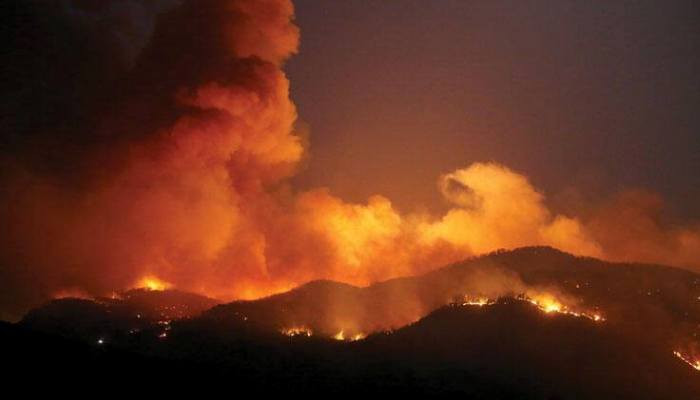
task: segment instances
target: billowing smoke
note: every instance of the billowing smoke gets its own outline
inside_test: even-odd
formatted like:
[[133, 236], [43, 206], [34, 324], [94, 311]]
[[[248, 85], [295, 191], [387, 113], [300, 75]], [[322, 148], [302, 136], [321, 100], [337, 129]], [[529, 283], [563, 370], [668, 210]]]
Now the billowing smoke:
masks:
[[556, 214], [547, 207], [543, 197], [525, 177], [495, 163], [477, 163], [439, 178], [439, 188], [453, 208], [440, 218], [425, 214], [401, 215], [384, 196], [374, 196], [365, 204], [348, 204], [322, 188], [299, 193], [285, 183], [305, 155], [303, 136], [295, 132], [296, 113], [282, 65], [297, 49], [299, 33], [293, 22], [293, 6], [289, 0], [236, 0], [156, 1], [144, 4], [133, 1], [74, 2], [11, 1], [8, 29], [13, 42], [2, 58], [11, 84], [2, 100], [2, 151], [0, 155], [0, 216], [5, 227], [0, 234], [0, 318], [16, 318], [25, 308], [62, 293], [104, 294], [138, 285], [144, 278], [156, 278], [170, 286], [223, 299], [259, 297], [323, 277], [358, 284], [422, 272], [465, 257], [498, 249], [538, 244], [554, 246], [576, 254], [660, 262], [696, 267], [700, 262], [698, 229], [666, 229], [651, 216], [659, 205], [645, 196], [625, 195], [584, 220]]
[[[206, 1], [164, 2], [141, 8], [129, 2], [20, 2], [13, 4], [16, 51], [12, 80], [16, 85], [4, 106], [8, 116], [3, 119], [2, 190], [2, 219], [7, 227], [2, 234], [2, 305], [27, 305], [63, 288], [78, 288], [94, 294], [131, 286], [144, 274], [154, 274], [180, 287], [219, 294], [229, 280], [232, 295], [238, 295], [246, 280], [267, 278], [265, 225], [275, 221], [282, 205], [280, 180], [292, 173], [304, 150], [293, 128], [296, 115], [281, 64], [297, 49], [298, 29], [291, 22], [293, 7], [289, 1]], [[140, 20], [132, 26], [149, 26], [135, 30], [118, 23], [120, 11], [141, 11]], [[147, 35], [134, 57], [135, 42], [124, 31]]]

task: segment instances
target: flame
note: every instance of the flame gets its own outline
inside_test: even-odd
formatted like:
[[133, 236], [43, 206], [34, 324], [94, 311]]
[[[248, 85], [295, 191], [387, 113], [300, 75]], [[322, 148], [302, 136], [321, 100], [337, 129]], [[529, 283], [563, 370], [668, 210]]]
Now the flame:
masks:
[[292, 337], [301, 336], [311, 337], [313, 335], [313, 331], [309, 328], [304, 326], [300, 326], [298, 327], [284, 328], [279, 331], [283, 334], [283, 335]]
[[154, 276], [145, 276], [138, 281], [134, 286], [134, 288], [151, 290], [152, 291], [163, 291], [172, 287], [170, 283], [162, 280]]
[[349, 336], [346, 334], [344, 329], [342, 329], [334, 335], [331, 338], [340, 341], [357, 341], [365, 339], [367, 336], [367, 334], [360, 332], [354, 334]]
[[[596, 322], [601, 322], [606, 320], [599, 312], [581, 311], [577, 311], [565, 305], [560, 301], [556, 299], [553, 295], [544, 293], [545, 294], [536, 294], [533, 298], [526, 295], [522, 295], [517, 298], [528, 302], [536, 307], [541, 311], [547, 314], [556, 313], [586, 318]], [[461, 306], [475, 306], [480, 307], [497, 304], [495, 300], [484, 297], [478, 297], [464, 296]]]
[[526, 300], [533, 304], [546, 313], [551, 313], [555, 312], [560, 313], [566, 313], [567, 309], [558, 301], [551, 296], [544, 294], [546, 295], [541, 295], [536, 298], [527, 298]]
[[484, 297], [480, 297], [475, 299], [468, 297], [470, 296], [465, 296], [465, 297], [462, 303], [463, 306], [476, 306], [483, 307], [483, 306], [495, 304], [495, 301]]
[[541, 294], [531, 298], [526, 296], [522, 298], [534, 305], [545, 313], [556, 313], [580, 317], [587, 318], [595, 322], [601, 322], [606, 320], [599, 312], [581, 311], [574, 310], [565, 305], [550, 294]]
[[678, 358], [688, 365], [695, 369], [695, 370], [700, 371], [700, 359], [691, 359], [690, 356], [685, 355], [679, 351], [675, 350], [677, 351], [673, 351], [673, 354]]
[[356, 341], [365, 339], [367, 336], [366, 334], [362, 333], [357, 333], [351, 337], [350, 340], [351, 341]]

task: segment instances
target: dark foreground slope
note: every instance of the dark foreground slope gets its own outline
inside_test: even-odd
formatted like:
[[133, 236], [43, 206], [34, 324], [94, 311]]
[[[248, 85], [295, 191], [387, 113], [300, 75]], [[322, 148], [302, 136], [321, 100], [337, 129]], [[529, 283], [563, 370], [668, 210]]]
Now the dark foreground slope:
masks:
[[[214, 300], [177, 292], [135, 292], [121, 299], [59, 300], [30, 312], [19, 325], [3, 325], [1, 343], [5, 365], [13, 365], [12, 373], [38, 374], [43, 378], [106, 380], [109, 385], [123, 381], [129, 387], [141, 381], [153, 387], [171, 388], [180, 385], [214, 387], [224, 385], [280, 394], [312, 392], [334, 394], [358, 394], [381, 391], [410, 394], [460, 394], [470, 398], [700, 398], [700, 373], [674, 355], [674, 349], [697, 359], [700, 333], [700, 276], [687, 271], [656, 265], [611, 263], [571, 255], [549, 248], [535, 247], [491, 254], [448, 266], [425, 275], [391, 280], [363, 288], [330, 281], [312, 282], [291, 291], [256, 301], [240, 301], [209, 308]], [[603, 313], [605, 322], [555, 313], [546, 313], [526, 301], [512, 300], [516, 296], [549, 293], [571, 306]], [[456, 307], [466, 297], [502, 298], [499, 305]], [[371, 334], [367, 339], [353, 342], [331, 340], [340, 333], [346, 340], [360, 334]]]
[[30, 311], [20, 322], [21, 326], [33, 330], [91, 342], [101, 340], [105, 341], [128, 340], [134, 335], [151, 334], [159, 335], [168, 330], [171, 321], [193, 317], [212, 307], [218, 303], [216, 300], [195, 294], [174, 290], [165, 290], [161, 291], [142, 289], [133, 289], [108, 298], [87, 299], [67, 298], [53, 300], [42, 306]]
[[206, 326], [203, 320], [190, 320], [175, 325], [167, 339], [127, 345], [85, 343], [27, 330], [23, 327], [7, 324], [0, 326], [0, 345], [5, 366], [13, 366], [5, 375], [10, 382], [14, 377], [31, 378], [37, 382], [58, 382], [56, 388], [60, 391], [88, 382], [118, 391], [140, 392], [147, 390], [166, 392], [195, 389], [201, 393], [211, 390], [230, 390], [241, 393], [284, 395], [302, 394], [347, 395], [377, 394], [434, 396], [493, 399], [668, 399], [700, 399], [700, 376], [667, 352], [639, 351], [649, 344], [642, 338], [630, 338], [608, 326], [572, 316], [543, 313], [529, 303], [506, 299], [497, 304], [483, 307], [446, 306], [417, 322], [397, 331], [376, 334], [354, 343], [302, 336], [288, 337], [250, 330], [244, 333], [227, 331], [230, 327]]

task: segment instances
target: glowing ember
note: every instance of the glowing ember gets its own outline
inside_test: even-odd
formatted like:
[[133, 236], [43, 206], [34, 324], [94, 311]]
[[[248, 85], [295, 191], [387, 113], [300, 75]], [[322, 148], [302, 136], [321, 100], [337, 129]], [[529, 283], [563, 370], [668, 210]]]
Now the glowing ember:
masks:
[[569, 315], [577, 317], [582, 317], [587, 318], [595, 322], [601, 322], [606, 320], [602, 315], [596, 312], [574, 311], [557, 300], [550, 295], [542, 295], [534, 298], [526, 297], [522, 297], [522, 299], [531, 303], [541, 310], [546, 313], [556, 313]]
[[700, 371], [700, 359], [698, 359], [694, 360], [687, 356], [682, 354], [680, 351], [674, 351], [673, 354], [678, 358], [696, 370]]
[[339, 341], [356, 341], [365, 339], [368, 336], [364, 333], [357, 333], [353, 335], [350, 336], [346, 335], [345, 331], [344, 330], [340, 330], [339, 332], [335, 334], [332, 338]]
[[[596, 322], [606, 321], [605, 320], [602, 315], [596, 312], [591, 312], [575, 311], [566, 306], [552, 296], [550, 295], [539, 295], [534, 298], [526, 296], [520, 296], [519, 299], [529, 302], [545, 313], [556, 313], [569, 315], [577, 317], [584, 317]], [[474, 306], [481, 307], [496, 304], [495, 300], [484, 297], [477, 297], [465, 296], [461, 304], [463, 306]]]
[[549, 297], [546, 297], [541, 300], [531, 299], [527, 299], [530, 303], [536, 306], [546, 313], [550, 313], [554, 312], [561, 313], [565, 313], [563, 305]]
[[301, 326], [303, 327], [298, 327], [284, 328], [279, 331], [284, 335], [292, 337], [301, 336], [311, 337], [313, 335], [313, 331], [309, 328], [305, 327]]
[[466, 295], [463, 302], [462, 301], [462, 306], [477, 306], [482, 307], [487, 305], [491, 305], [495, 303], [496, 302], [492, 300], [487, 298], [482, 297], [475, 299], [470, 298]]
[[168, 289], [173, 286], [171, 284], [153, 276], [147, 276], [138, 281], [134, 288], [138, 288], [145, 289], [155, 291], [162, 291]]

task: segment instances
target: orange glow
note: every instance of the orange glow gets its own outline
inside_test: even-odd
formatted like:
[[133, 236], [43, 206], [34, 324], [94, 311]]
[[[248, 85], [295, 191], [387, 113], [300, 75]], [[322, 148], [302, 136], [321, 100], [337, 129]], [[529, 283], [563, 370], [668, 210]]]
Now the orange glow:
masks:
[[558, 312], [559, 313], [563, 312], [564, 306], [551, 296], [544, 294], [546, 295], [540, 295], [535, 298], [526, 299], [546, 313]]
[[94, 298], [84, 291], [78, 288], [71, 288], [69, 289], [63, 289], [56, 292], [53, 296], [54, 299], [73, 298], [86, 299], [90, 299]]
[[483, 307], [483, 306], [495, 304], [495, 301], [491, 300], [487, 298], [483, 297], [476, 298], [476, 299], [465, 296], [464, 300], [462, 303], [463, 306], [476, 306]]
[[309, 328], [302, 326], [299, 327], [284, 328], [280, 330], [280, 331], [283, 335], [292, 337], [301, 336], [311, 337], [313, 335], [313, 331]]
[[547, 294], [536, 294], [532, 297], [524, 297], [524, 299], [537, 307], [545, 313], [557, 313], [569, 315], [577, 317], [582, 317], [587, 318], [595, 322], [601, 322], [606, 320], [599, 312], [585, 311], [581, 311], [575, 310], [563, 304], [551, 295]]
[[511, 248], [534, 244], [551, 245], [575, 254], [597, 256], [602, 253], [596, 243], [584, 233], [578, 220], [559, 215], [554, 215], [546, 208], [543, 197], [530, 183], [526, 177], [496, 163], [475, 163], [466, 168], [457, 170], [441, 177], [439, 183], [443, 196], [455, 206], [441, 218], [431, 223], [423, 223], [420, 234], [425, 242], [433, 242], [440, 239], [460, 249], [479, 254], [502, 248]]
[[[595, 322], [601, 322], [606, 320], [599, 312], [583, 311], [577, 311], [565, 305], [550, 294], [543, 293], [541, 294], [534, 294], [533, 297], [525, 296], [519, 296], [520, 299], [529, 302], [543, 312], [548, 314], [555, 313], [587, 318]], [[483, 297], [474, 298], [466, 295], [461, 303], [462, 306], [475, 306], [480, 307], [497, 304], [495, 300], [490, 299]]]
[[332, 339], [339, 341], [357, 341], [365, 339], [368, 336], [364, 333], [359, 332], [349, 336], [344, 332], [346, 331], [342, 329], [334, 335], [333, 334]]
[[678, 358], [688, 365], [694, 369], [698, 371], [700, 371], [700, 359], [693, 359], [689, 356], [685, 355], [679, 351], [674, 351], [673, 354]]
[[154, 276], [146, 276], [139, 280], [137, 284], [133, 286], [136, 288], [145, 289], [155, 291], [162, 291], [171, 288], [173, 285]]

